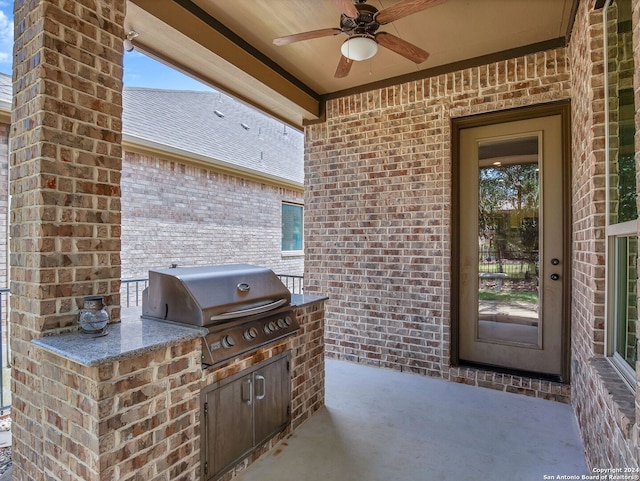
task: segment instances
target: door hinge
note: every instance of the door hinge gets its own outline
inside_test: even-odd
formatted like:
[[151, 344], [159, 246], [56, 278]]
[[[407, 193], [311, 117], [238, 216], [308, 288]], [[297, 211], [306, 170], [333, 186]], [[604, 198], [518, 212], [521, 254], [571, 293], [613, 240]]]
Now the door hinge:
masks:
[[290, 372], [290, 361], [288, 361], [287, 360], [286, 365], [287, 372]]
[[291, 407], [289, 403], [287, 406], [287, 416], [290, 416], [291, 414]]
[[208, 462], [205, 462], [204, 465], [204, 473], [205, 475], [208, 474]]
[[206, 401], [204, 404], [204, 415], [207, 416], [208, 414], [208, 404]]

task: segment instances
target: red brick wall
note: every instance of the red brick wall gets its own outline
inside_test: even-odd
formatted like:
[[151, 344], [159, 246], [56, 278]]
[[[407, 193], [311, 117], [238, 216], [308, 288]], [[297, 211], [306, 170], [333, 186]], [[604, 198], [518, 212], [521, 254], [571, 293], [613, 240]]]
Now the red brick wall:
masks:
[[[449, 377], [450, 349], [451, 170], [450, 123], [452, 118], [569, 98], [571, 94], [569, 65], [565, 49], [558, 49], [330, 101], [326, 122], [306, 128], [306, 245], [305, 292], [328, 294], [326, 338], [326, 349], [330, 356], [441, 377]], [[477, 384], [476, 374], [455, 370], [451, 375]]]
[[165, 158], [128, 151], [124, 154], [122, 182], [122, 243], [122, 265], [123, 279], [147, 276], [149, 268], [166, 268], [172, 263], [185, 266], [194, 265], [246, 262], [266, 266], [281, 274], [303, 275], [303, 256], [283, 256], [281, 252], [281, 202], [303, 203], [303, 192], [248, 180], [211, 169]]
[[[7, 258], [8, 252], [7, 246], [8, 238], [8, 234], [7, 230], [9, 213], [8, 210], [8, 158], [9, 156], [8, 147], [10, 132], [10, 122], [0, 122], [0, 192], [4, 193], [0, 197], [0, 263], [6, 266], [9, 263]], [[7, 269], [0, 269], [0, 288], [8, 287]], [[3, 310], [7, 306], [3, 305]]]
[[[573, 76], [573, 179], [573, 250], [572, 356], [574, 360], [572, 378], [572, 398], [580, 426], [589, 464], [592, 468], [607, 467], [638, 467], [640, 462], [638, 431], [640, 388], [637, 384], [635, 397], [604, 357], [605, 321], [605, 191], [606, 187], [604, 48], [603, 11], [593, 9], [593, 2], [583, 1], [580, 5], [571, 42], [571, 61]], [[634, 45], [638, 44], [637, 37], [640, 27], [637, 21], [640, 2], [634, 0]], [[636, 47], [635, 58], [636, 65], [640, 65], [640, 58]], [[636, 89], [636, 105], [640, 105], [640, 98]], [[637, 137], [636, 152], [640, 151]]]
[[122, 46], [125, 0], [102, 2], [40, 0], [36, 2], [15, 2], [15, 26], [14, 51], [10, 175], [11, 211], [11, 306], [13, 475], [15, 480], [43, 480], [47, 459], [43, 449], [45, 411], [40, 377], [42, 366], [30, 340], [75, 325], [83, 297], [89, 295], [103, 295], [114, 319], [119, 319], [120, 257], [120, 198], [122, 83]]
[[[327, 294], [326, 349], [330, 356], [546, 398], [574, 402], [591, 468], [637, 466], [640, 396], [631, 394], [603, 358], [605, 253], [604, 232], [605, 169], [602, 13], [594, 10], [594, 0], [582, 0], [568, 47], [329, 101], [326, 122], [307, 127], [305, 151], [306, 185], [306, 292]], [[572, 112], [572, 199], [573, 203], [572, 314], [572, 386], [483, 371], [450, 367], [451, 349], [450, 310], [450, 206], [451, 168], [450, 122], [452, 118], [571, 98]], [[634, 45], [638, 45], [640, 1], [634, 0]]]

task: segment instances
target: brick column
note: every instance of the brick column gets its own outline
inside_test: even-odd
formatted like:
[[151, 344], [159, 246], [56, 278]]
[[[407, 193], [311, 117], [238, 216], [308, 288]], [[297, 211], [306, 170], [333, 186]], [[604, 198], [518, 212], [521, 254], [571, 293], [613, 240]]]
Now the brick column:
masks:
[[11, 346], [13, 367], [12, 397], [14, 480], [45, 480], [46, 459], [43, 455], [43, 400], [39, 383], [41, 367], [39, 358], [29, 341], [44, 334], [76, 327], [78, 311], [85, 295], [103, 295], [113, 320], [119, 319], [120, 251], [120, 200], [122, 77], [122, 46], [125, 0], [79, 1], [15, 1], [14, 87], [12, 121], [10, 171], [11, 212], [10, 227]]

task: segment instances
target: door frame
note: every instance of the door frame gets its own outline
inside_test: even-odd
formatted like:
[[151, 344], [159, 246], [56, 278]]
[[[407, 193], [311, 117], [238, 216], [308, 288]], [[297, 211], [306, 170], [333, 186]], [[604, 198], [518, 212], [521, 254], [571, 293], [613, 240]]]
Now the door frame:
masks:
[[[450, 361], [452, 366], [464, 365], [459, 356], [460, 316], [459, 308], [460, 288], [460, 217], [461, 207], [459, 199], [460, 187], [460, 135], [462, 130], [472, 128], [549, 116], [560, 115], [561, 121], [561, 146], [563, 158], [563, 259], [571, 260], [562, 263], [561, 277], [564, 295], [562, 313], [561, 377], [560, 382], [570, 382], [571, 346], [571, 303], [572, 293], [571, 289], [572, 241], [571, 144], [571, 104], [568, 99], [558, 102], [512, 109], [452, 119], [451, 142], [452, 165], [451, 206], [452, 210], [451, 225], [451, 312], [451, 357]], [[489, 366], [483, 366], [490, 370], [514, 372], [513, 370]], [[539, 378], [540, 374], [518, 371], [518, 374]]]

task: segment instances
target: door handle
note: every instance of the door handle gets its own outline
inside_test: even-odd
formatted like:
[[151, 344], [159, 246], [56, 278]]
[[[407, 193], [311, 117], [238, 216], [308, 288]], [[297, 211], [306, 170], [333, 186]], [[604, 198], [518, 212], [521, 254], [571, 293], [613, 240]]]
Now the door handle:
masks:
[[554, 273], [550, 275], [551, 280], [558, 281], [560, 277], [559, 274], [555, 273]]
[[[266, 381], [264, 376], [260, 375], [256, 375], [255, 377], [256, 383], [256, 395], [254, 399], [259, 400], [263, 399], [266, 395]], [[258, 394], [258, 388], [261, 384], [261, 392], [262, 393]]]
[[551, 264], [555, 266], [555, 265], [559, 265], [560, 261], [558, 260], [560, 259], [554, 258], [550, 260]]
[[251, 405], [253, 398], [253, 384], [251, 378], [247, 378], [242, 381], [241, 390], [241, 401]]

